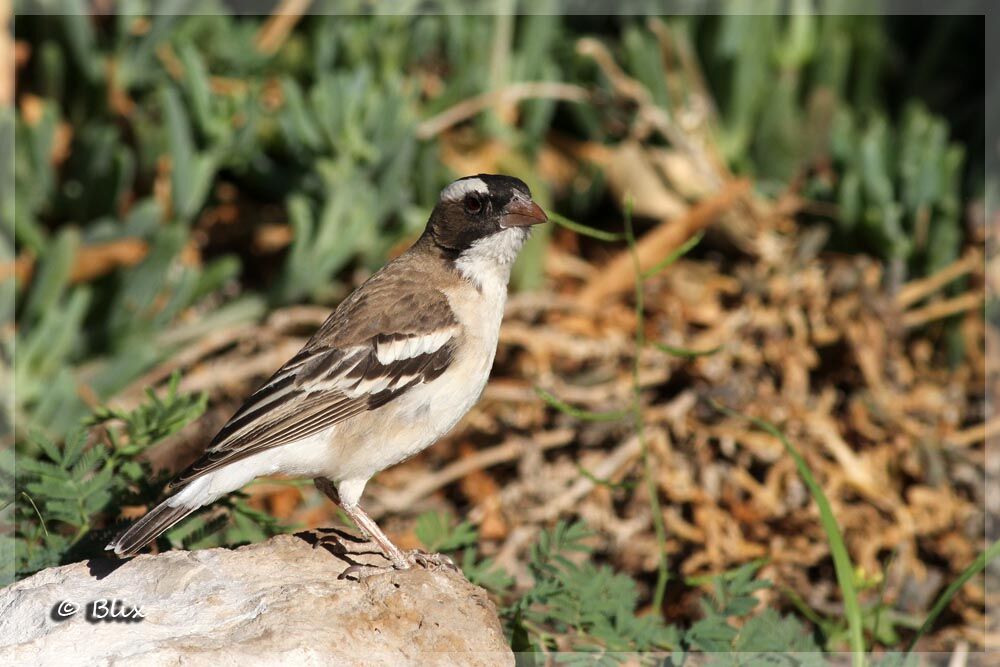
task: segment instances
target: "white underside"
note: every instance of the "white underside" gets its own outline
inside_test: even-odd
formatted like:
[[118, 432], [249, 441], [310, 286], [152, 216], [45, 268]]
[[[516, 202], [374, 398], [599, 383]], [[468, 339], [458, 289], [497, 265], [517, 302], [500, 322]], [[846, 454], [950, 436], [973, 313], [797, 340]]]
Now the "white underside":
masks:
[[259, 477], [277, 474], [308, 478], [325, 477], [335, 481], [343, 503], [356, 505], [366, 482], [372, 475], [421, 451], [449, 432], [477, 401], [488, 377], [493, 358], [492, 352], [487, 358], [470, 359], [455, 364], [433, 382], [415, 387], [387, 405], [344, 421], [327, 430], [301, 440], [264, 451], [196, 479], [167, 501], [170, 505], [200, 506], [208, 504]]
[[450, 367], [434, 381], [413, 388], [381, 408], [348, 419], [329, 429], [304, 439], [264, 451], [196, 479], [167, 501], [170, 506], [200, 507], [242, 487], [257, 477], [278, 474], [309, 478], [326, 477], [336, 482], [342, 503], [356, 505], [366, 483], [374, 474], [421, 451], [449, 432], [478, 400], [489, 376], [495, 354], [511, 265], [527, 234], [517, 228], [502, 232], [482, 241], [460, 257], [456, 265], [477, 287], [467, 284], [445, 292], [462, 328], [463, 343]]

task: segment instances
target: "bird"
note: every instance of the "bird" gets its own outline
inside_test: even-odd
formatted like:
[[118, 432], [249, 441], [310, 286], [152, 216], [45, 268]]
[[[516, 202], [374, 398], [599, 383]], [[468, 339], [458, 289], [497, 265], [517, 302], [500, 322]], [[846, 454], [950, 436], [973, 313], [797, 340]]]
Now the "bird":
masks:
[[312, 478], [316, 487], [339, 506], [397, 570], [442, 563], [428, 554], [399, 549], [360, 506], [361, 495], [371, 476], [424, 450], [448, 433], [480, 398], [494, 362], [512, 265], [534, 226], [549, 219], [522, 179], [502, 174], [478, 174], [457, 179], [442, 189], [422, 235], [403, 253], [385, 265], [342, 301], [304, 346], [247, 399], [210, 442], [203, 454], [171, 484], [173, 493], [112, 540], [105, 548], [121, 558], [131, 557], [190, 514], [262, 476], [281, 474], [297, 478]]

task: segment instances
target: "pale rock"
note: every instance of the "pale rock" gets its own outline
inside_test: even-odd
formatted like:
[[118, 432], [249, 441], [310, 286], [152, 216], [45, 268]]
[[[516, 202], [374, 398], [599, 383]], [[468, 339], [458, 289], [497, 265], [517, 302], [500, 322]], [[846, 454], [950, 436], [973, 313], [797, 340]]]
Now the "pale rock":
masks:
[[[230, 550], [172, 551], [153, 556], [140, 556], [121, 564], [103, 558], [45, 570], [0, 591], [0, 665], [86, 664], [173, 665], [183, 664], [408, 665], [514, 665], [494, 607], [485, 592], [454, 571], [416, 569], [375, 575], [359, 581], [337, 579], [348, 563], [324, 548], [315, 548], [301, 536], [279, 536], [263, 543]], [[117, 600], [140, 607], [144, 618], [136, 622], [87, 620], [84, 605], [100, 599]], [[53, 609], [63, 600], [82, 606], [79, 612], [59, 622]], [[343, 557], [362, 562], [378, 557]]]

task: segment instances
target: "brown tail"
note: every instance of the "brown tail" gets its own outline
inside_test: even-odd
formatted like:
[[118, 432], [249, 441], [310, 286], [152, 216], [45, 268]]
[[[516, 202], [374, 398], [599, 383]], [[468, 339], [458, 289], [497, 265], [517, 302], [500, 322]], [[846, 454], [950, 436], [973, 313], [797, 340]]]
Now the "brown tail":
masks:
[[169, 505], [166, 500], [155, 507], [106, 546], [104, 550], [112, 550], [118, 557], [129, 557], [134, 555], [147, 544], [157, 538], [199, 507], [187, 507], [182, 505], [175, 507]]

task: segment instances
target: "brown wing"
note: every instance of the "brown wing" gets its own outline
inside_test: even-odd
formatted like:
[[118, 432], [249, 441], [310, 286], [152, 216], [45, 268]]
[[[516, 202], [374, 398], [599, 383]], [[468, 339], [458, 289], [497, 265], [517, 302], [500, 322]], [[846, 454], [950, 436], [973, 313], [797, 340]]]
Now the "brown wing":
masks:
[[378, 280], [378, 273], [337, 308], [307, 344], [248, 399], [217, 434], [202, 457], [186, 470], [174, 485], [179, 487], [206, 473], [265, 450], [309, 437], [353, 416], [383, 406], [418, 384], [429, 382], [443, 373], [453, 358], [459, 326], [445, 296], [414, 280]]

